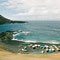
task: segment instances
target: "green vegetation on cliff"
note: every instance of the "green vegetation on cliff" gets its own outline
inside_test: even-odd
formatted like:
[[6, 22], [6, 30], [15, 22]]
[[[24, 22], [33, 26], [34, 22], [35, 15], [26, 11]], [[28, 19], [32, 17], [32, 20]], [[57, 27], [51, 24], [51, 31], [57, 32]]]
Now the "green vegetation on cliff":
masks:
[[16, 23], [26, 23], [26, 21], [13, 21], [4, 17], [1, 15], [0, 16], [0, 24], [5, 24]]
[[6, 24], [11, 23], [11, 20], [10, 20], [6, 18], [1, 15], [0, 16], [0, 24]]

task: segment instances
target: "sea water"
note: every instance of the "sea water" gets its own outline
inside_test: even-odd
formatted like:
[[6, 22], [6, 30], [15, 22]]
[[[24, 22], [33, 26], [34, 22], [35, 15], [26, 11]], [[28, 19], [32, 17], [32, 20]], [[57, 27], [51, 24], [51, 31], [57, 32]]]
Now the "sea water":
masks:
[[58, 43], [60, 42], [60, 21], [28, 21], [28, 23], [22, 23], [8, 24], [0, 25], [0, 32], [11, 31], [18, 31], [16, 30], [21, 31], [23, 32], [19, 32], [16, 36], [13, 36], [13, 38], [19, 41], [23, 40], [22, 41], [30, 42], [34, 42], [38, 41], [39, 43], [39, 41], [44, 42], [48, 42], [55, 43], [53, 42]]

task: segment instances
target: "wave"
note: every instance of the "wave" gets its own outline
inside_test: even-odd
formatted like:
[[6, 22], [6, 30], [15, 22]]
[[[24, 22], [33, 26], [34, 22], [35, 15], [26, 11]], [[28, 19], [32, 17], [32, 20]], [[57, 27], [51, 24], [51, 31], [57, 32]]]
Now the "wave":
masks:
[[37, 41], [30, 40], [27, 40], [23, 42], [30, 43], [36, 43]]
[[14, 37], [20, 34], [26, 34], [26, 35], [30, 33], [31, 33], [31, 32], [19, 31], [18, 32], [14, 32], [13, 34], [13, 38]]
[[17, 41], [19, 39], [14, 38], [11, 40], [16, 40]]
[[43, 43], [55, 44], [60, 44], [60, 42], [55, 40], [50, 40], [52, 41], [47, 41]]
[[27, 32], [24, 31], [20, 33], [27, 34], [31, 33], [32, 32]]
[[38, 41], [26, 40], [22, 40], [24, 39], [18, 40], [20, 39], [13, 38], [12, 40], [18, 41], [22, 41], [26, 43], [36, 43]]
[[60, 42], [55, 40], [47, 41], [43, 41], [31, 40], [27, 40], [21, 39], [21, 40], [13, 38], [12, 40], [18, 41], [22, 41], [26, 43], [44, 43], [55, 44], [60, 44]]
[[20, 34], [18, 32], [17, 34], [13, 34], [13, 38], [14, 37], [18, 35]]
[[32, 32], [19, 31], [20, 32], [14, 32], [13, 37], [13, 39], [11, 40], [22, 41], [26, 43], [42, 43], [40, 42], [44, 43], [55, 44], [60, 44], [60, 42], [55, 40], [43, 41], [31, 40], [26, 40], [22, 39], [20, 40], [16, 38], [15, 37], [20, 34], [23, 33], [21, 34], [26, 34], [26, 35]]

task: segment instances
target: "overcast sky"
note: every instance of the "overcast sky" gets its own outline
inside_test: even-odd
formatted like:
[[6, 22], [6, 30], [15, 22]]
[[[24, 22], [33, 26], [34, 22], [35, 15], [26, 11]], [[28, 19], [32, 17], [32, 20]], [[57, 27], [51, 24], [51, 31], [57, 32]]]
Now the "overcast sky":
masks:
[[15, 20], [60, 20], [60, 0], [0, 0], [0, 14], [10, 19]]

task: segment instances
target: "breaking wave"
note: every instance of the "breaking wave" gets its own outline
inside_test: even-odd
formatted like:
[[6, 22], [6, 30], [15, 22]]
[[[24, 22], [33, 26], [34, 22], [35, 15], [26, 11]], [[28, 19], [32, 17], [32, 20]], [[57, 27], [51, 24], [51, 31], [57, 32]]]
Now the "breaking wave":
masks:
[[51, 41], [47, 41], [44, 43], [56, 44], [60, 44], [60, 42], [55, 40], [49, 40]]
[[44, 43], [55, 44], [60, 44], [60, 42], [55, 40], [46, 41], [45, 43], [45, 41], [41, 41], [33, 40], [23, 40], [25, 39], [18, 40], [20, 39], [13, 38], [12, 40], [18, 41], [22, 41], [26, 43]]

